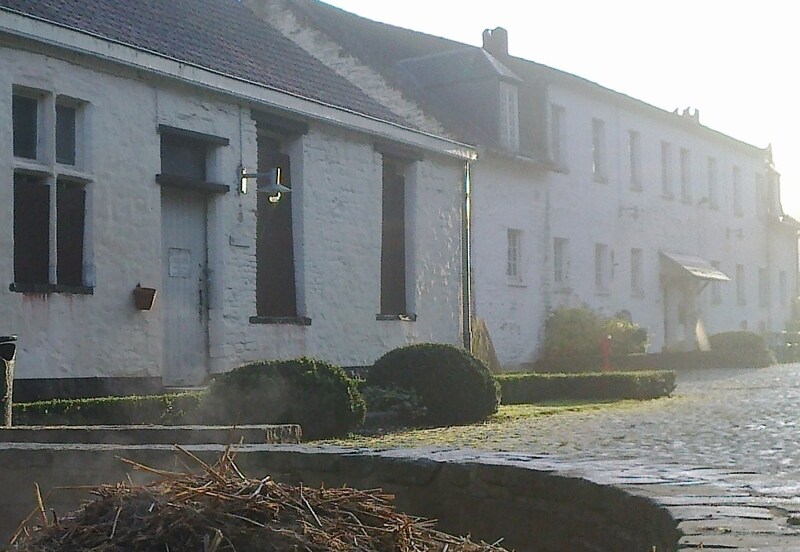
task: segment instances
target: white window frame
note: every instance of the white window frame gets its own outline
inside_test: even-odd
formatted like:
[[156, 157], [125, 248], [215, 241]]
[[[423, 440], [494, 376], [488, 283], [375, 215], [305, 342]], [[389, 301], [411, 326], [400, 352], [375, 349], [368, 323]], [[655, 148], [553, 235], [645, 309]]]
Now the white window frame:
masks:
[[707, 160], [707, 197], [710, 209], [719, 209], [718, 186], [718, 172], [717, 159], [711, 155]]
[[563, 106], [556, 104], [550, 104], [549, 115], [550, 113], [549, 130], [549, 148], [550, 160], [555, 166], [557, 170], [565, 171], [567, 167], [566, 151], [565, 146], [566, 141], [565, 114], [565, 110]]
[[[14, 83], [12, 87], [12, 94], [37, 100], [37, 138], [35, 158], [13, 156], [13, 174], [33, 177], [48, 187], [50, 211], [49, 220], [48, 281], [32, 284], [39, 291], [46, 293], [56, 293], [79, 294], [92, 293], [96, 283], [94, 259], [93, 190], [94, 176], [91, 172], [87, 129], [91, 106], [87, 101], [47, 90]], [[65, 284], [59, 281], [58, 259], [60, 250], [58, 232], [59, 211], [60, 207], [58, 189], [60, 183], [82, 187], [84, 192], [83, 216], [81, 285]], [[74, 164], [62, 164], [57, 162], [56, 111], [59, 104], [75, 110], [74, 144], [75, 150]], [[27, 282], [14, 282], [11, 290], [22, 292], [31, 291]]]
[[766, 308], [770, 306], [770, 278], [768, 269], [763, 267], [758, 270], [759, 307]]
[[523, 282], [522, 273], [522, 252], [523, 234], [522, 230], [513, 228], [507, 228], [507, 246], [506, 269], [506, 275], [510, 284], [519, 284]]
[[512, 152], [519, 152], [519, 122], [518, 91], [516, 86], [510, 83], [504, 82], [499, 82], [499, 98], [500, 142], [506, 149]]
[[592, 118], [592, 173], [595, 181], [604, 183], [607, 182], [606, 135], [605, 121], [597, 118]]
[[741, 264], [736, 264], [736, 282], [737, 304], [743, 306], [747, 304], [745, 273], [745, 267]]
[[628, 150], [629, 156], [629, 167], [630, 189], [636, 191], [642, 191], [642, 181], [641, 136], [639, 131], [633, 130], [629, 130]]
[[740, 217], [743, 216], [742, 188], [741, 169], [738, 165], [734, 165], [732, 169], [732, 183], [733, 205], [733, 210], [735, 215]]
[[692, 190], [691, 151], [687, 148], [680, 148], [680, 173], [681, 195], [681, 201], [685, 203], [690, 203], [692, 200]]
[[669, 199], [674, 198], [673, 186], [672, 179], [673, 181], [672, 154], [672, 144], [667, 141], [661, 141], [661, 179], [662, 197]]

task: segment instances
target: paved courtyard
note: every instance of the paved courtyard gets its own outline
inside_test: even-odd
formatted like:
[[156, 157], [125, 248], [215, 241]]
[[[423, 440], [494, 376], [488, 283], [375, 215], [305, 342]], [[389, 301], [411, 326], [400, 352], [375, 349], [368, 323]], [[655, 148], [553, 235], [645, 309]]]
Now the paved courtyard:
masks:
[[527, 421], [510, 434], [494, 440], [499, 449], [543, 456], [561, 469], [571, 470], [599, 482], [619, 485], [649, 495], [668, 507], [682, 523], [684, 549], [770, 551], [800, 551], [800, 425], [800, 364], [786, 364], [763, 369], [733, 370], [710, 370], [681, 373], [674, 398], [594, 411], [577, 412]]

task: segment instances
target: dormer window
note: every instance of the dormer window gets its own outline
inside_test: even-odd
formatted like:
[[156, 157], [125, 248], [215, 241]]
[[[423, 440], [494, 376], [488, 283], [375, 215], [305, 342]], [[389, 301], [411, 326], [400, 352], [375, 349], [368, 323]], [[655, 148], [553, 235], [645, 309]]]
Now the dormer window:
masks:
[[519, 124], [518, 93], [515, 85], [505, 82], [500, 82], [499, 107], [499, 137], [500, 143], [507, 151], [516, 152], [519, 150]]

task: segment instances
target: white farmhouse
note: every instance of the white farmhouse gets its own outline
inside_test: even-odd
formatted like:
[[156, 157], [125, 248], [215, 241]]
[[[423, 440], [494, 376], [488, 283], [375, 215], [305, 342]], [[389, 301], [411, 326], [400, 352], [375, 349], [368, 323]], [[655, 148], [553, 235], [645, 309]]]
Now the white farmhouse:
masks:
[[0, 0], [0, 126], [8, 133], [0, 148], [0, 282], [0, 334], [18, 333], [17, 392], [28, 396], [92, 394], [202, 384], [210, 376], [251, 360], [312, 356], [345, 366], [369, 364], [390, 348], [421, 341], [463, 344], [465, 295], [462, 239], [466, 168], [475, 151], [416, 121], [399, 116], [309, 55], [236, 0], [178, 0], [167, 2], [96, 0]]
[[338, 71], [377, 100], [397, 97], [413, 103], [455, 135], [478, 148], [479, 158], [471, 169], [471, 262], [473, 313], [486, 321], [502, 364], [514, 369], [536, 360], [547, 314], [558, 307], [586, 305], [605, 315], [623, 314], [649, 330], [652, 351], [692, 348], [708, 334], [737, 328], [776, 333], [791, 317], [792, 300], [797, 294], [797, 222], [782, 212], [778, 178], [769, 149], [758, 148], [701, 125], [697, 110], [667, 112], [576, 76], [509, 55], [507, 32], [501, 28], [484, 32], [482, 49], [359, 17], [315, 0], [250, 0], [258, 11], [315, 57], [330, 63], [347, 58]]

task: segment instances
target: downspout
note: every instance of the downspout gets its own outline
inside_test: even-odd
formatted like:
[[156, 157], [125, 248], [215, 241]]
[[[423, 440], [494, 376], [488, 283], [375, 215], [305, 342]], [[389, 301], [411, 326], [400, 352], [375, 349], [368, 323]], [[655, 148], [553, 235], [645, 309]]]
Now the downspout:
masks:
[[462, 208], [462, 288], [462, 332], [463, 346], [466, 351], [472, 352], [471, 325], [472, 308], [471, 277], [471, 167], [469, 159], [464, 166]]

